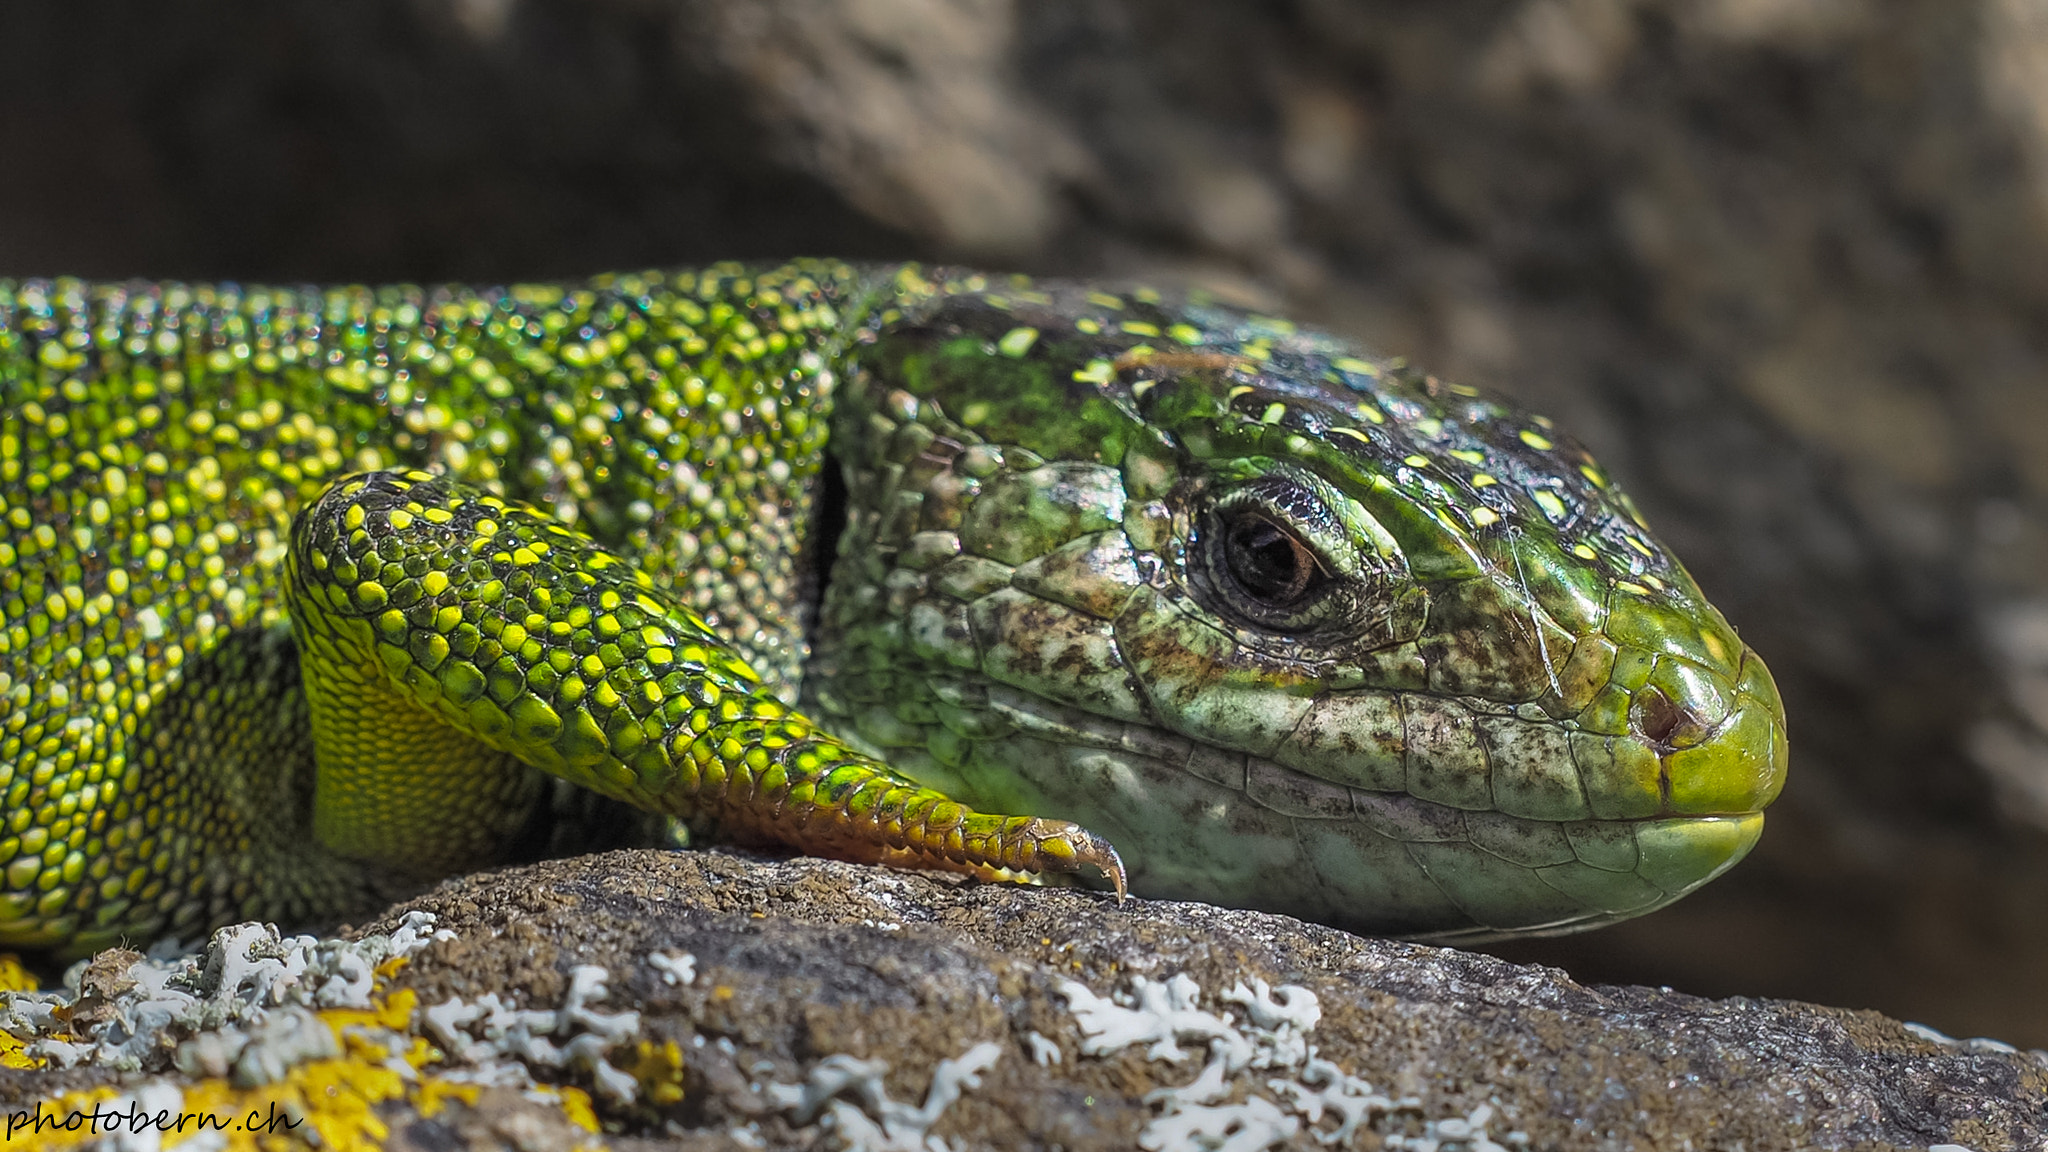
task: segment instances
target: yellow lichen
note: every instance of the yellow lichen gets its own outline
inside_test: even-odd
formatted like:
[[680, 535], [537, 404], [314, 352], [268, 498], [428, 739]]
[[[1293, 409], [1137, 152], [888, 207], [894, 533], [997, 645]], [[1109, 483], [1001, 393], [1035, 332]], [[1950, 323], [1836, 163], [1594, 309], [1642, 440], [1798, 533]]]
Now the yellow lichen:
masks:
[[637, 1045], [633, 1061], [622, 1069], [639, 1082], [643, 1100], [656, 1107], [663, 1107], [680, 1102], [685, 1096], [683, 1055], [680, 1046], [673, 1040], [661, 1042], [643, 1040]]
[[44, 1063], [27, 1055], [24, 1050], [26, 1042], [8, 1033], [0, 1032], [0, 1067], [23, 1069], [32, 1069], [42, 1067]]
[[[316, 1013], [334, 1034], [345, 1055], [296, 1065], [277, 1083], [241, 1089], [224, 1078], [209, 1078], [184, 1086], [180, 1111], [159, 1121], [163, 1148], [172, 1151], [199, 1134], [221, 1142], [222, 1152], [289, 1152], [316, 1148], [323, 1152], [376, 1152], [389, 1136], [389, 1126], [377, 1112], [378, 1104], [402, 1099], [422, 1116], [433, 1117], [453, 1102], [475, 1107], [481, 1095], [478, 1085], [449, 1080], [425, 1070], [445, 1057], [429, 1040], [410, 1033], [418, 997], [409, 988], [375, 1000], [369, 1009], [329, 1009]], [[0, 1136], [0, 1149], [70, 1149], [111, 1134], [103, 1120], [94, 1132], [94, 1107], [121, 1094], [108, 1087], [63, 1095], [42, 1104], [42, 1130], [33, 1130], [33, 1111], [10, 1139]], [[682, 1054], [677, 1044], [641, 1043], [634, 1069], [655, 1104], [681, 1100]], [[554, 1100], [566, 1120], [590, 1134], [602, 1132], [589, 1094], [573, 1086], [539, 1085], [534, 1094]], [[0, 1066], [35, 1067], [18, 1040], [0, 1032]], [[77, 1128], [66, 1130], [61, 1125], [74, 1111], [82, 1115]], [[387, 962], [377, 972], [385, 977], [398, 966]], [[394, 1038], [404, 1046], [401, 1052], [389, 1050]]]
[[0, 991], [38, 991], [39, 984], [35, 977], [31, 974], [16, 955], [11, 953], [0, 953]]
[[317, 1013], [334, 1033], [337, 1041], [346, 1042], [344, 1030], [352, 1026], [362, 1026], [405, 1032], [408, 1028], [417, 1005], [417, 996], [411, 989], [403, 989], [382, 1000], [373, 999], [370, 1009], [328, 1009]]
[[563, 1114], [572, 1123], [589, 1132], [598, 1133], [601, 1129], [588, 1093], [575, 1086], [541, 1086], [542, 1093], [552, 1092], [560, 1102]]
[[289, 1082], [303, 1093], [312, 1126], [320, 1133], [320, 1146], [340, 1152], [377, 1152], [389, 1128], [371, 1109], [377, 1102], [405, 1095], [405, 1082], [391, 1068], [345, 1059], [314, 1061], [294, 1070]]
[[456, 1099], [469, 1106], [475, 1106], [481, 1089], [475, 1084], [451, 1082], [434, 1076], [423, 1081], [414, 1097], [414, 1101], [422, 1117], [431, 1118], [437, 1115], [449, 1099]]
[[[40, 984], [13, 953], [0, 953], [0, 991], [37, 991]], [[45, 1063], [27, 1055], [24, 1050], [27, 1042], [8, 1033], [0, 1032], [0, 1067], [26, 1069], [42, 1068]]]

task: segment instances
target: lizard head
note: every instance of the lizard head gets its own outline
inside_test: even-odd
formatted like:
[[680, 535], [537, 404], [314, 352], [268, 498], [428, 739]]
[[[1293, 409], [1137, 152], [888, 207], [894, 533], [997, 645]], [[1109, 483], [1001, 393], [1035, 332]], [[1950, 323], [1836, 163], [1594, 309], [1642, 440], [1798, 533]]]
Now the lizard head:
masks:
[[[1199, 303], [1021, 283], [1012, 290], [955, 292], [879, 324], [839, 418], [867, 421], [867, 453], [849, 459], [851, 532], [873, 544], [826, 608], [822, 666], [842, 673], [816, 690], [900, 765], [976, 802], [1021, 804], [1097, 828], [1124, 849], [1136, 891], [1260, 906], [1369, 930], [1448, 938], [1585, 928], [1664, 905], [1724, 871], [1752, 847], [1786, 770], [1785, 718], [1770, 676], [1590, 455], [1540, 416], [1276, 321]], [[904, 672], [913, 664], [933, 687], [924, 697]]]

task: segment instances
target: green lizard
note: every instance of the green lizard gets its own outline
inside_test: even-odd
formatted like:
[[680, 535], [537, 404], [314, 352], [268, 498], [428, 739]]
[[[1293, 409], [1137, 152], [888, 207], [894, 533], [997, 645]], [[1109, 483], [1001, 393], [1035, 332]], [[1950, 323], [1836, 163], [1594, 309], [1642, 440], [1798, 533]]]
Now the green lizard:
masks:
[[1140, 893], [1269, 908], [1362, 930], [1451, 939], [1592, 927], [1665, 904], [1727, 868], [1753, 845], [1787, 765], [1782, 711], [1769, 676], [1590, 457], [1541, 418], [1272, 319], [1149, 292], [821, 262], [605, 277], [573, 287], [297, 290], [62, 282], [0, 283], [0, 943], [75, 952], [252, 918], [298, 921], [356, 915], [431, 879], [529, 854], [652, 835], [660, 821], [840, 857], [1002, 876], [1095, 871]]

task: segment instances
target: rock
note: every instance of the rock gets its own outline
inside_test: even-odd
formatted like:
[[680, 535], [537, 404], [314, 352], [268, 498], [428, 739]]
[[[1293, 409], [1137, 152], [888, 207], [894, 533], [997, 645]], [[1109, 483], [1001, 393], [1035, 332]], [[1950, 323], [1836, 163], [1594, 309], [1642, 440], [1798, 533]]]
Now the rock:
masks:
[[[2048, 1132], [2048, 1056], [1985, 1040], [1959, 1041], [1870, 1012], [1749, 998], [1712, 1000], [1643, 987], [1581, 986], [1561, 971], [1466, 952], [1360, 937], [1274, 915], [1065, 889], [1034, 889], [809, 859], [773, 860], [722, 852], [621, 851], [461, 878], [391, 910], [355, 944], [284, 939], [250, 925], [221, 930], [206, 954], [167, 968], [110, 951], [86, 968], [86, 1000], [113, 1017], [177, 1001], [152, 1034], [74, 1033], [72, 1070], [0, 1073], [0, 1117], [91, 1105], [56, 1097], [108, 1083], [121, 1093], [103, 1108], [281, 1115], [337, 1143], [360, 1131], [402, 1149], [500, 1146], [569, 1150], [601, 1126], [625, 1146], [921, 1149], [930, 1135], [955, 1148], [1175, 1149], [1231, 1134], [1237, 1148], [1343, 1146], [1481, 1152], [1560, 1147], [1832, 1148], [1953, 1143], [1984, 1151], [2038, 1146]], [[246, 1046], [232, 1078], [194, 1058], [226, 1037]], [[374, 996], [349, 983], [363, 962], [384, 973]]]
[[[413, 1033], [430, 1035], [478, 1083], [504, 1077], [473, 1004], [497, 995], [569, 1051], [589, 1037], [590, 1059], [526, 1069], [593, 1092], [604, 1127], [628, 1147], [916, 1147], [929, 1134], [956, 1148], [1180, 1148], [1201, 1133], [1236, 1133], [1243, 1147], [1313, 1147], [1351, 1121], [1342, 1146], [1461, 1150], [1570, 1147], [1826, 1148], [1957, 1143], [1983, 1151], [2038, 1146], [2048, 1132], [2048, 1057], [1988, 1041], [1958, 1041], [1872, 1013], [1753, 998], [1713, 1000], [1643, 987], [1583, 986], [1559, 971], [1466, 952], [1364, 938], [1278, 916], [1187, 903], [1115, 900], [1101, 893], [998, 885], [807, 859], [772, 860], [727, 853], [623, 851], [458, 879], [391, 911], [368, 931], [396, 934], [406, 914], [419, 940], [381, 997], [418, 996]], [[393, 1148], [443, 1148], [472, 1142], [564, 1149], [588, 1133], [508, 1086], [468, 1090], [467, 1100], [445, 1087], [378, 1105]], [[11, 1074], [0, 1088], [14, 1109], [77, 1072]]]
[[[1005, 1054], [934, 1130], [959, 1146], [1125, 1148], [1163, 1111], [1146, 1094], [1188, 1085], [1204, 1062], [1200, 1040], [1178, 1064], [1147, 1060], [1139, 1046], [1087, 1057], [1064, 989], [1071, 980], [1104, 997], [1131, 991], [1134, 980], [1192, 979], [1212, 1012], [1227, 989], [1255, 980], [1308, 988], [1322, 1007], [1310, 1039], [1319, 1055], [1389, 1096], [1421, 1099], [1382, 1133], [1493, 1109], [1491, 1138], [1522, 1130], [1532, 1146], [1793, 1147], [1957, 1142], [1979, 1149], [2032, 1146], [2048, 1136], [2048, 1055], [1980, 1050], [1934, 1040], [1880, 1014], [1761, 999], [1710, 1000], [1640, 987], [1581, 986], [1557, 969], [1516, 965], [1485, 955], [1361, 937], [1279, 916], [1189, 903], [1112, 899], [1095, 893], [986, 884], [806, 859], [767, 861], [723, 853], [619, 852], [458, 880], [404, 907], [432, 912], [456, 938], [431, 945], [394, 981], [429, 1002], [511, 989], [531, 1003], [554, 1004], [572, 965], [601, 964], [617, 976], [610, 1007], [641, 1011], [650, 1029], [714, 1042], [685, 1045], [685, 1116], [690, 1127], [760, 1124], [773, 1145], [797, 1139], [748, 1084], [798, 1081], [821, 1058], [842, 1054], [888, 1062], [887, 1086], [895, 1099], [921, 1098], [936, 1063], [992, 1040]], [[695, 981], [671, 986], [644, 958], [665, 950], [695, 957]], [[1262, 1072], [1233, 1076], [1233, 1099], [1275, 1095]], [[1059, 1063], [1043, 1066], [1030, 1059], [1033, 1032], [1058, 1045]]]

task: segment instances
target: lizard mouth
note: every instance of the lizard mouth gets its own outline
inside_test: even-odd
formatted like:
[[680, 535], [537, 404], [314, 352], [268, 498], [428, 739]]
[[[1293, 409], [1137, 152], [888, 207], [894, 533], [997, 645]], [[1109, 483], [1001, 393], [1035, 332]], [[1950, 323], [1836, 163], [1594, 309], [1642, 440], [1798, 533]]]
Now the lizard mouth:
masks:
[[[1539, 867], [1533, 870], [1546, 885], [1569, 893], [1589, 907], [1607, 906], [1604, 910], [1566, 914], [1545, 922], [1488, 915], [1479, 909], [1474, 924], [1458, 928], [1407, 933], [1407, 937], [1421, 942], [1463, 945], [1513, 937], [1566, 935], [1595, 928], [1663, 907], [1699, 888], [1733, 868], [1754, 848], [1762, 833], [1764, 813], [1756, 812], [1735, 816], [1660, 818], [1621, 822], [1634, 846], [1632, 869], [1612, 872], [1601, 863], [1581, 859], [1572, 864]], [[1582, 834], [1566, 828], [1566, 836], [1577, 844]]]
[[[1001, 744], [985, 745], [961, 773], [955, 791], [988, 803], [1021, 802], [1004, 789], [1062, 794], [1061, 816], [1089, 822], [1125, 850], [1135, 891], [1156, 898], [1192, 898], [1277, 911], [1365, 933], [1460, 944], [1513, 935], [1573, 933], [1641, 914], [1678, 899], [1734, 866], [1757, 843], [1764, 822], [1760, 810], [1691, 815], [1661, 810], [1627, 817], [1544, 819], [1449, 804], [1403, 792], [1352, 787], [1257, 755], [1214, 747], [1147, 724], [1118, 721], [1001, 685], [989, 684], [984, 706], [1013, 735]], [[1715, 740], [1743, 741], [1741, 728], [1725, 725], [1697, 748], [1719, 752]], [[1470, 702], [1441, 701], [1444, 711], [1463, 711]]]
[[[1474, 927], [1414, 934], [1424, 940], [1467, 943], [1505, 935], [1552, 935], [1583, 930], [1671, 903], [1725, 873], [1754, 849], [1764, 827], [1763, 809], [1777, 796], [1786, 778], [1787, 745], [1784, 713], [1771, 675], [1753, 650], [1743, 648], [1731, 682], [1691, 664], [1691, 677], [1656, 674], [1635, 691], [1627, 709], [1627, 733], [1609, 738], [1581, 731], [1572, 740], [1574, 762], [1594, 815], [1617, 818], [1559, 825], [1575, 856], [1569, 864], [1526, 861], [1538, 880], [1606, 913], [1509, 924], [1503, 916], [1477, 911]], [[1455, 857], [1468, 868], [1470, 860], [1441, 849], [1420, 850]], [[1439, 867], [1431, 878], [1448, 879], [1449, 867]]]

